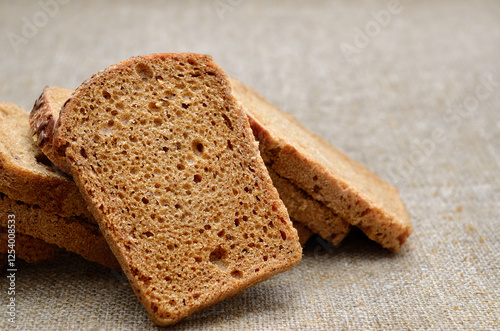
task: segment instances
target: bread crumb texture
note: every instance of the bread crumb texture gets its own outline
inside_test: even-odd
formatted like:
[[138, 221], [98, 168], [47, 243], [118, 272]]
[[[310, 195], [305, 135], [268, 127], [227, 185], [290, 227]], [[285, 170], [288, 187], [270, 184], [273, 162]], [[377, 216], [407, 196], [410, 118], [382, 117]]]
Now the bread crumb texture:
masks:
[[296, 231], [266, 171], [245, 115], [232, 97], [225, 73], [207, 56], [192, 54], [156, 54], [151, 56], [135, 57], [105, 69], [80, 86], [63, 108], [55, 130], [54, 145], [58, 154], [66, 156], [72, 174], [137, 295], [155, 323], [162, 325], [173, 324], [197, 311], [214, 304], [297, 264], [301, 257], [301, 249]]

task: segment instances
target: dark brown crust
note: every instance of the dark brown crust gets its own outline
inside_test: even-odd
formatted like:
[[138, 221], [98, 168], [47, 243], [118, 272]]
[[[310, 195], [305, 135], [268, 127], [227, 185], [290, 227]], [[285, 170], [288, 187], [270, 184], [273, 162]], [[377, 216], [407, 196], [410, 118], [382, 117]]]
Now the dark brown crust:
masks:
[[57, 122], [62, 105], [68, 100], [73, 91], [68, 89], [57, 87], [51, 87], [47, 86], [36, 101], [30, 114], [30, 131], [37, 146], [41, 148], [43, 152], [52, 163], [63, 172], [69, 173], [69, 168], [68, 168], [64, 158], [58, 158], [53, 154], [52, 142], [55, 124]]
[[[34, 264], [48, 261], [54, 258], [59, 250], [59, 247], [55, 245], [47, 243], [43, 240], [19, 233], [15, 233], [15, 256], [29, 263], [34, 263]], [[0, 227], [0, 256], [3, 256], [3, 264], [0, 260], [0, 269], [6, 264], [8, 255], [7, 228]]]
[[409, 215], [395, 188], [343, 153], [337, 150], [322, 138], [307, 130], [291, 116], [283, 112], [263, 98], [260, 94], [236, 80], [232, 79], [233, 92], [246, 109], [255, 137], [260, 143], [261, 155], [276, 173], [289, 180], [316, 200], [321, 202], [351, 224], [362, 229], [368, 237], [394, 252], [399, 250], [413, 230]]
[[117, 70], [129, 68], [142, 61], [160, 61], [167, 58], [186, 61], [190, 58], [195, 58], [206, 66], [213, 69], [217, 78], [226, 89], [221, 98], [225, 100], [230, 100], [231, 105], [238, 112], [238, 123], [234, 126], [243, 127], [245, 137], [253, 144], [254, 140], [246, 117], [242, 110], [238, 108], [231, 94], [226, 74], [207, 56], [191, 54], [156, 54], [149, 56], [132, 58], [107, 68], [82, 84], [64, 106], [56, 126], [56, 130], [53, 142], [57, 155], [67, 158], [73, 177], [77, 183], [111, 248], [117, 257], [135, 292], [155, 323], [162, 326], [174, 324], [194, 313], [235, 295], [247, 288], [267, 279], [273, 275], [286, 270], [296, 265], [300, 261], [301, 251], [296, 231], [292, 226], [285, 209], [280, 200], [277, 192], [273, 187], [262, 160], [258, 159], [258, 150], [254, 144], [250, 152], [256, 157], [252, 159], [252, 166], [266, 188], [269, 196], [268, 202], [273, 204], [276, 213], [280, 214], [290, 236], [287, 250], [293, 248], [293, 254], [269, 266], [265, 265], [251, 277], [241, 279], [237, 284], [229, 283], [213, 292], [202, 293], [207, 297], [195, 305], [183, 308], [174, 314], [169, 314], [169, 307], [165, 305], [159, 307], [154, 305], [154, 298], [150, 296], [148, 288], [138, 275], [131, 272], [138, 266], [129, 264], [129, 259], [124, 247], [124, 243], [114, 239], [120, 236], [113, 231], [117, 225], [113, 223], [111, 218], [107, 218], [104, 209], [109, 209], [101, 201], [93, 198], [89, 192], [95, 191], [88, 179], [82, 179], [84, 175], [89, 173], [86, 157], [81, 152], [80, 148], [74, 141], [79, 138], [72, 135], [71, 118], [76, 110], [78, 100], [91, 88], [101, 80], [105, 80], [108, 75], [113, 75]]
[[107, 267], [119, 270], [120, 268], [108, 245], [101, 234], [97, 226], [89, 224], [77, 218], [64, 218], [53, 214], [47, 213], [38, 207], [13, 200], [0, 193], [0, 226], [7, 227], [8, 215], [14, 214], [16, 221], [16, 231], [19, 233], [41, 239], [47, 243], [56, 245], [78, 254], [90, 261], [99, 263]]

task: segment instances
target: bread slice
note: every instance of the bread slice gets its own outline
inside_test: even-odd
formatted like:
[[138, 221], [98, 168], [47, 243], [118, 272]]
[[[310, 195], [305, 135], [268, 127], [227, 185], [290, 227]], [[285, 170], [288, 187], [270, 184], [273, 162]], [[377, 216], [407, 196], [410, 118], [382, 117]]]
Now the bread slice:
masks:
[[[19, 258], [29, 263], [39, 263], [51, 260], [56, 255], [59, 250], [58, 246], [47, 243], [43, 240], [19, 233], [15, 233], [15, 248], [14, 248], [16, 259]], [[10, 250], [8, 246], [8, 235], [7, 228], [3, 227], [0, 227], [0, 256], [4, 256], [0, 260], [0, 271], [7, 262], [7, 257]]]
[[[298, 188], [290, 181], [281, 177], [270, 167], [267, 168], [274, 185], [277, 189], [282, 200], [286, 207], [291, 218], [303, 224], [311, 231], [320, 235], [323, 239], [331, 241], [335, 245], [339, 244], [347, 235], [350, 229], [350, 225], [321, 203], [315, 200], [302, 190]], [[298, 236], [302, 239], [300, 231]]]
[[156, 54], [132, 58], [112, 66], [97, 74], [79, 87], [62, 109], [53, 140], [54, 152], [66, 158], [73, 177], [137, 295], [157, 325], [170, 325], [297, 264], [301, 258], [301, 249], [296, 231], [267, 173], [245, 115], [232, 96], [226, 74], [207, 56], [192, 54]]
[[25, 110], [14, 104], [10, 103], [0, 102], [0, 191], [15, 200], [22, 201], [29, 204], [35, 204], [43, 208], [45, 212], [67, 217], [84, 215], [92, 222], [96, 223], [86, 207], [85, 203], [73, 181], [65, 175], [56, 170], [38, 147], [34, 145], [29, 130], [29, 115]]
[[[327, 238], [337, 244], [343, 239], [348, 232], [349, 228], [348, 223], [342, 221], [319, 203], [311, 199], [305, 199], [301, 197], [307, 194], [296, 188], [286, 180], [279, 178], [275, 178], [276, 174], [272, 171], [271, 178], [292, 218], [294, 218], [293, 225], [297, 230], [299, 237], [299, 241], [303, 246], [312, 235], [312, 231], [300, 222], [307, 224], [311, 224], [314, 232], [322, 234], [325, 239]], [[58, 157], [53, 153], [52, 142], [54, 131], [54, 122], [57, 122], [61, 108], [74, 91], [69, 89], [53, 86], [47, 86], [43, 91], [36, 103], [30, 114], [30, 130], [34, 140], [50, 161], [57, 163], [60, 170], [70, 173], [65, 158]], [[315, 220], [324, 218], [328, 223], [332, 223], [332, 228], [321, 228], [315, 227]]]
[[47, 157], [54, 165], [65, 173], [69, 173], [69, 169], [64, 159], [57, 158], [53, 153], [52, 142], [54, 126], [58, 119], [62, 107], [72, 94], [73, 90], [60, 87], [56, 87], [46, 86], [40, 96], [35, 103], [29, 117], [30, 132], [36, 145], [40, 148]]
[[265, 162], [281, 177], [289, 180], [316, 200], [323, 204], [352, 225], [357, 226], [371, 239], [394, 252], [399, 250], [413, 230], [410, 218], [400, 197], [397, 190], [364, 167], [336, 149], [323, 139], [307, 130], [292, 117], [277, 108], [255, 91], [234, 79], [230, 79], [234, 95], [242, 104], [248, 115], [253, 132], [260, 145], [261, 154]]
[[90, 261], [96, 262], [107, 267], [119, 270], [120, 267], [103, 236], [96, 225], [90, 224], [76, 217], [65, 218], [47, 212], [35, 205], [31, 205], [11, 199], [0, 192], [0, 227], [8, 227], [8, 215], [13, 213], [16, 217], [16, 233], [26, 235], [43, 240], [47, 243], [56, 245], [70, 251], [78, 254]]
[[313, 232], [301, 223], [292, 219], [291, 219], [294, 227], [297, 231], [299, 238], [299, 243], [303, 246], [304, 246], [313, 234]]

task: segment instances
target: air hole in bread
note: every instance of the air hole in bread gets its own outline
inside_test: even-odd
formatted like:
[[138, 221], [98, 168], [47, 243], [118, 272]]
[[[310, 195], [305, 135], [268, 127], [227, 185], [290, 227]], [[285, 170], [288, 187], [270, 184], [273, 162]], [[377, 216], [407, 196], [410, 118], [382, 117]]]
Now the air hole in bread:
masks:
[[202, 142], [198, 140], [194, 140], [192, 144], [192, 148], [195, 155], [199, 156], [203, 154], [204, 150], [204, 146]]
[[111, 94], [107, 91], [103, 91], [102, 94], [104, 98], [108, 100], [109, 99], [111, 98]]
[[156, 102], [150, 102], [148, 105], [148, 109], [150, 109], [152, 111], [158, 111], [162, 108], [158, 105], [160, 104]]
[[[286, 240], [287, 236], [286, 238], [286, 233], [284, 231], [280, 230], [281, 236], [283, 240]], [[281, 250], [281, 245], [280, 248]]]
[[152, 232], [148, 231], [142, 234], [149, 238], [150, 237], [154, 236], [154, 234]]
[[227, 258], [227, 253], [225, 249], [220, 246], [219, 246], [210, 253], [209, 257], [209, 261], [214, 264], [218, 267], [224, 272], [227, 268], [227, 264], [225, 260], [226, 256]]
[[230, 140], [227, 140], [227, 144], [229, 149], [232, 150], [233, 150], [233, 146]]
[[86, 159], [88, 157], [86, 152], [84, 148], [81, 148], [80, 153], [82, 157]]
[[231, 276], [238, 279], [243, 277], [243, 272], [239, 270], [234, 270], [231, 272]]
[[321, 191], [321, 187], [317, 185], [315, 185], [313, 189], [314, 193], [319, 193]]
[[217, 233], [218, 237], [223, 237], [225, 233], [225, 230], [223, 229]]
[[160, 118], [155, 118], [154, 120], [154, 124], [157, 126], [161, 126], [163, 124], [163, 120]]
[[135, 69], [137, 73], [141, 78], [144, 81], [150, 80], [154, 75], [154, 74], [151, 68], [147, 65], [143, 63], [140, 63], [136, 65]]
[[237, 219], [236, 220], [235, 218], [234, 223], [237, 228], [240, 224], [240, 221]]
[[144, 204], [148, 204], [149, 202], [149, 200], [145, 197], [144, 197], [141, 199]]
[[195, 183], [198, 183], [202, 181], [202, 177], [201, 176], [197, 174], [198, 175], [194, 175], [194, 179], [193, 179]]
[[222, 114], [222, 116], [224, 120], [224, 122], [228, 128], [232, 131], [233, 131], [233, 128], [232, 123], [226, 114]]

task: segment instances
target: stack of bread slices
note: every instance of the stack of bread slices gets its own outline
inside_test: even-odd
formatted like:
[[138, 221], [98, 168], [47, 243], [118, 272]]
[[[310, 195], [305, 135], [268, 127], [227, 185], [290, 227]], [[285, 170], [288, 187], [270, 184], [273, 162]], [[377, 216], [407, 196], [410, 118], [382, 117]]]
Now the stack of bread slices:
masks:
[[123, 270], [136, 294], [154, 322], [159, 325], [171, 325], [298, 264], [302, 254], [301, 247], [313, 233], [338, 245], [353, 226], [359, 227], [371, 239], [394, 252], [398, 251], [412, 231], [409, 215], [395, 188], [312, 133], [247, 86], [227, 76], [211, 57], [195, 54], [177, 54], [156, 54], [128, 59], [97, 73], [74, 91], [58, 87], [47, 87], [36, 102], [29, 118], [27, 112], [13, 104], [0, 103], [0, 153], [1, 253], [5, 259], [9, 217], [16, 219], [16, 254], [30, 263], [51, 259], [60, 247], [108, 267]]

